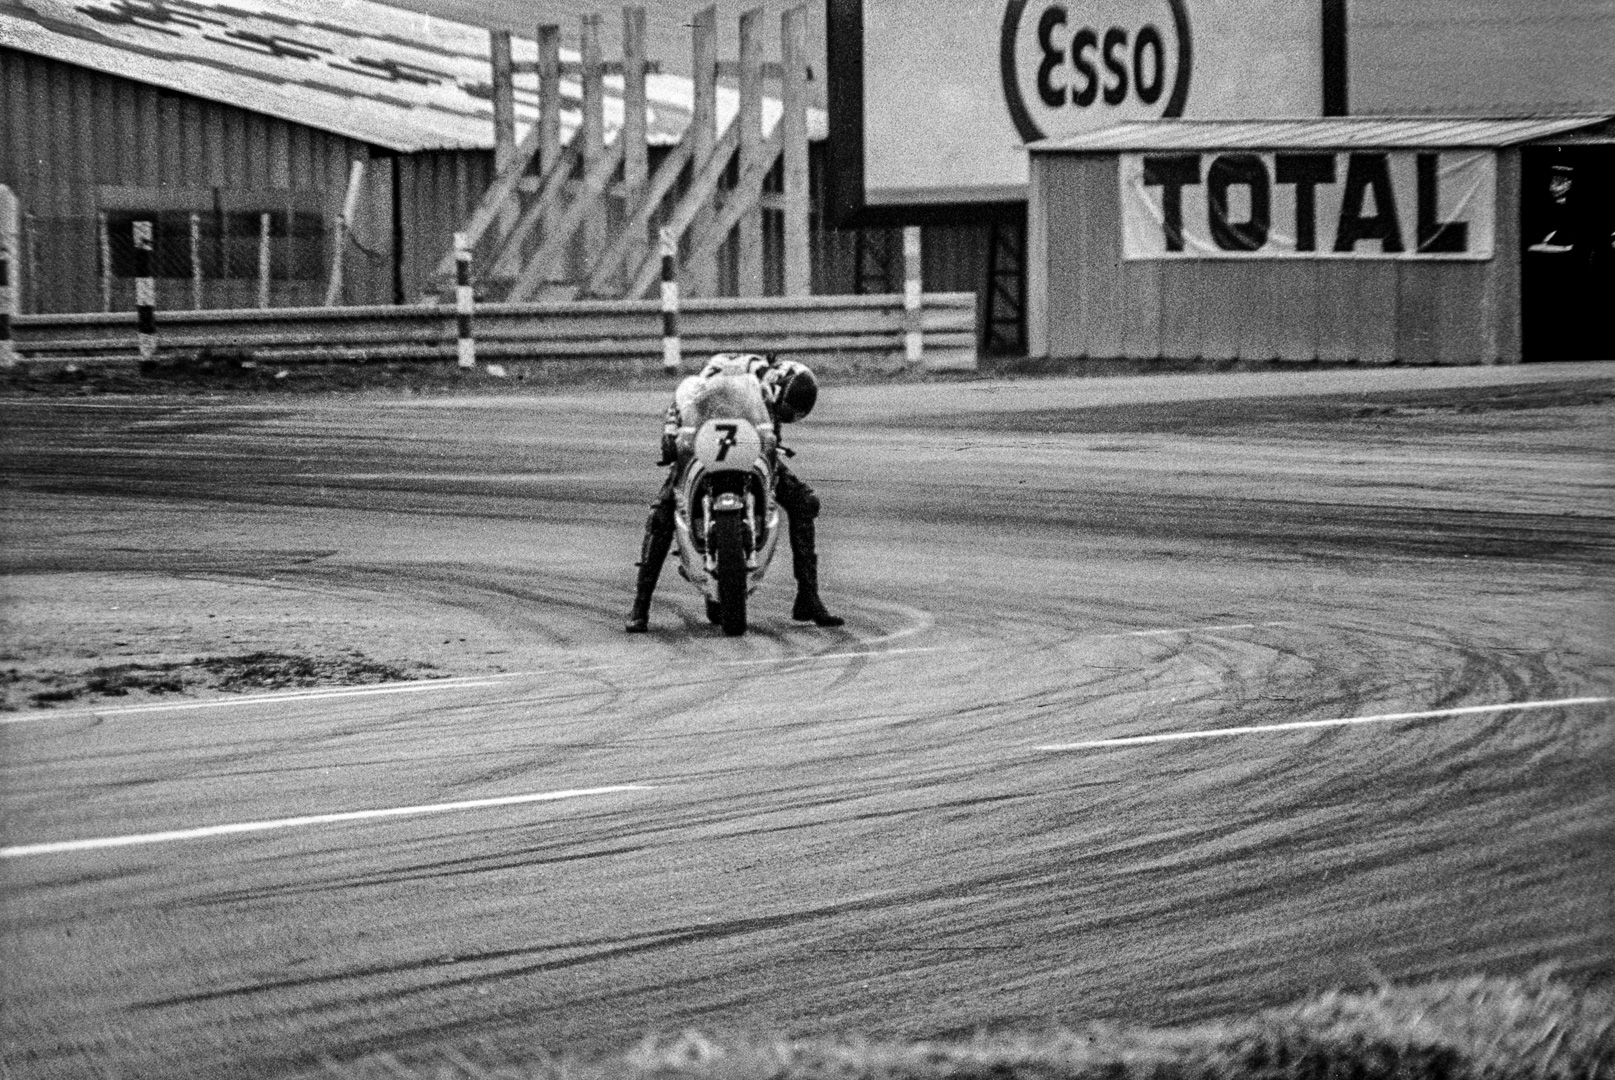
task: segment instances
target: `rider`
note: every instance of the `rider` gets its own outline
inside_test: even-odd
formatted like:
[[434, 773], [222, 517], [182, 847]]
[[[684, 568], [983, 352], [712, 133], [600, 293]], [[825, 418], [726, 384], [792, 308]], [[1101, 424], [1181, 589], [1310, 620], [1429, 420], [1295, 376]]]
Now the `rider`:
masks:
[[[661, 466], [672, 466], [647, 519], [637, 577], [636, 597], [624, 630], [630, 633], [647, 632], [650, 601], [674, 535], [675, 490], [680, 471], [676, 444], [682, 406], [689, 402], [700, 383], [718, 373], [740, 369], [758, 377], [778, 432], [780, 425], [807, 417], [817, 400], [817, 381], [811, 370], [798, 362], [751, 354], [716, 353], [701, 372], [683, 380], [664, 417]], [[791, 618], [825, 627], [841, 626], [846, 620], [827, 611], [818, 592], [814, 520], [820, 511], [820, 501], [811, 488], [775, 457], [776, 502], [786, 514], [797, 590]]]

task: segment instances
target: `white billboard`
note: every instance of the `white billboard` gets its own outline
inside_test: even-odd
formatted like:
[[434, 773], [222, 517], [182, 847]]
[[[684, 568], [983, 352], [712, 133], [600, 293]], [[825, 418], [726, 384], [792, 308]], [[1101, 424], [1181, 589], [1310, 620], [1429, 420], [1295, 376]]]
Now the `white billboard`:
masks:
[[1489, 151], [1308, 151], [1123, 153], [1119, 165], [1124, 257], [1128, 259], [1294, 258], [1489, 259], [1494, 249], [1496, 154]]
[[864, 199], [872, 206], [1024, 199], [1029, 178], [1025, 142], [1094, 130], [1127, 120], [1167, 117], [1240, 119], [1321, 116], [1321, 4], [1316, 0], [946, 0], [864, 0], [862, 21]]

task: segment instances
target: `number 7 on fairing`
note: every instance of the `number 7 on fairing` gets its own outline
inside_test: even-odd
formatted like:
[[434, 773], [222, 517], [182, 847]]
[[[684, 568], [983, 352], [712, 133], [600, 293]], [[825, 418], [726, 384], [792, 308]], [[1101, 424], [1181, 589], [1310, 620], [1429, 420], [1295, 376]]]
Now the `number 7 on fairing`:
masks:
[[715, 425], [716, 430], [722, 433], [716, 448], [716, 460], [721, 462], [725, 460], [730, 449], [736, 445], [739, 429], [739, 425], [731, 423], [721, 423]]

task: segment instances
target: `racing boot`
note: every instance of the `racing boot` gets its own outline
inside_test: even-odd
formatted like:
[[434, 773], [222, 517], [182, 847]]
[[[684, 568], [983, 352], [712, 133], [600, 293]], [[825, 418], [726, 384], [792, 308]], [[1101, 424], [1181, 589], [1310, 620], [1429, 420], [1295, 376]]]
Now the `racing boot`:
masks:
[[797, 583], [797, 591], [792, 611], [792, 620], [810, 622], [820, 627], [838, 627], [844, 625], [846, 619], [831, 613], [825, 606], [818, 591], [818, 564], [814, 523], [811, 516], [802, 514], [789, 518], [794, 573]]
[[636, 595], [624, 628], [627, 633], [647, 633], [650, 602], [666, 557], [670, 549], [673, 537], [672, 509], [670, 505], [659, 501], [647, 520], [641, 559], [637, 564]]

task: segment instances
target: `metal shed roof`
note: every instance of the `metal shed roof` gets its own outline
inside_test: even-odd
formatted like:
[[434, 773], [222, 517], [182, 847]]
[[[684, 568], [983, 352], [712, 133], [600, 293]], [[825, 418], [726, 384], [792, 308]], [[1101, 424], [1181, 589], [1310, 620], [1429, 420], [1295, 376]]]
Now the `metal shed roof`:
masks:
[[[341, 0], [317, 5], [301, 0], [45, 0], [8, 0], [0, 6], [0, 45], [265, 114], [401, 152], [438, 149], [490, 149], [494, 146], [489, 34], [482, 28], [408, 12], [367, 0]], [[675, 144], [690, 120], [694, 88], [687, 77], [654, 73], [647, 76], [647, 132], [651, 144]], [[539, 107], [536, 75], [516, 76], [517, 139], [537, 120]], [[581, 123], [581, 82], [574, 76], [562, 80], [562, 139], [569, 140]], [[606, 76], [605, 122], [609, 140], [622, 125], [621, 76]], [[721, 86], [717, 96], [720, 128], [738, 112], [738, 92]], [[511, 43], [517, 64], [536, 62], [536, 42], [519, 36]], [[809, 137], [822, 138], [827, 127], [824, 111], [809, 109]], [[764, 99], [763, 124], [771, 129], [783, 111], [778, 99]], [[581, 63], [578, 50], [562, 48], [562, 63]]]
[[1125, 123], [1094, 132], [1041, 140], [1027, 145], [1032, 152], [1118, 152], [1167, 150], [1413, 148], [1426, 149], [1510, 146], [1572, 132], [1609, 121], [1609, 115], [1499, 118], [1416, 118], [1366, 117], [1232, 121], [1210, 120], [1163, 120]]

